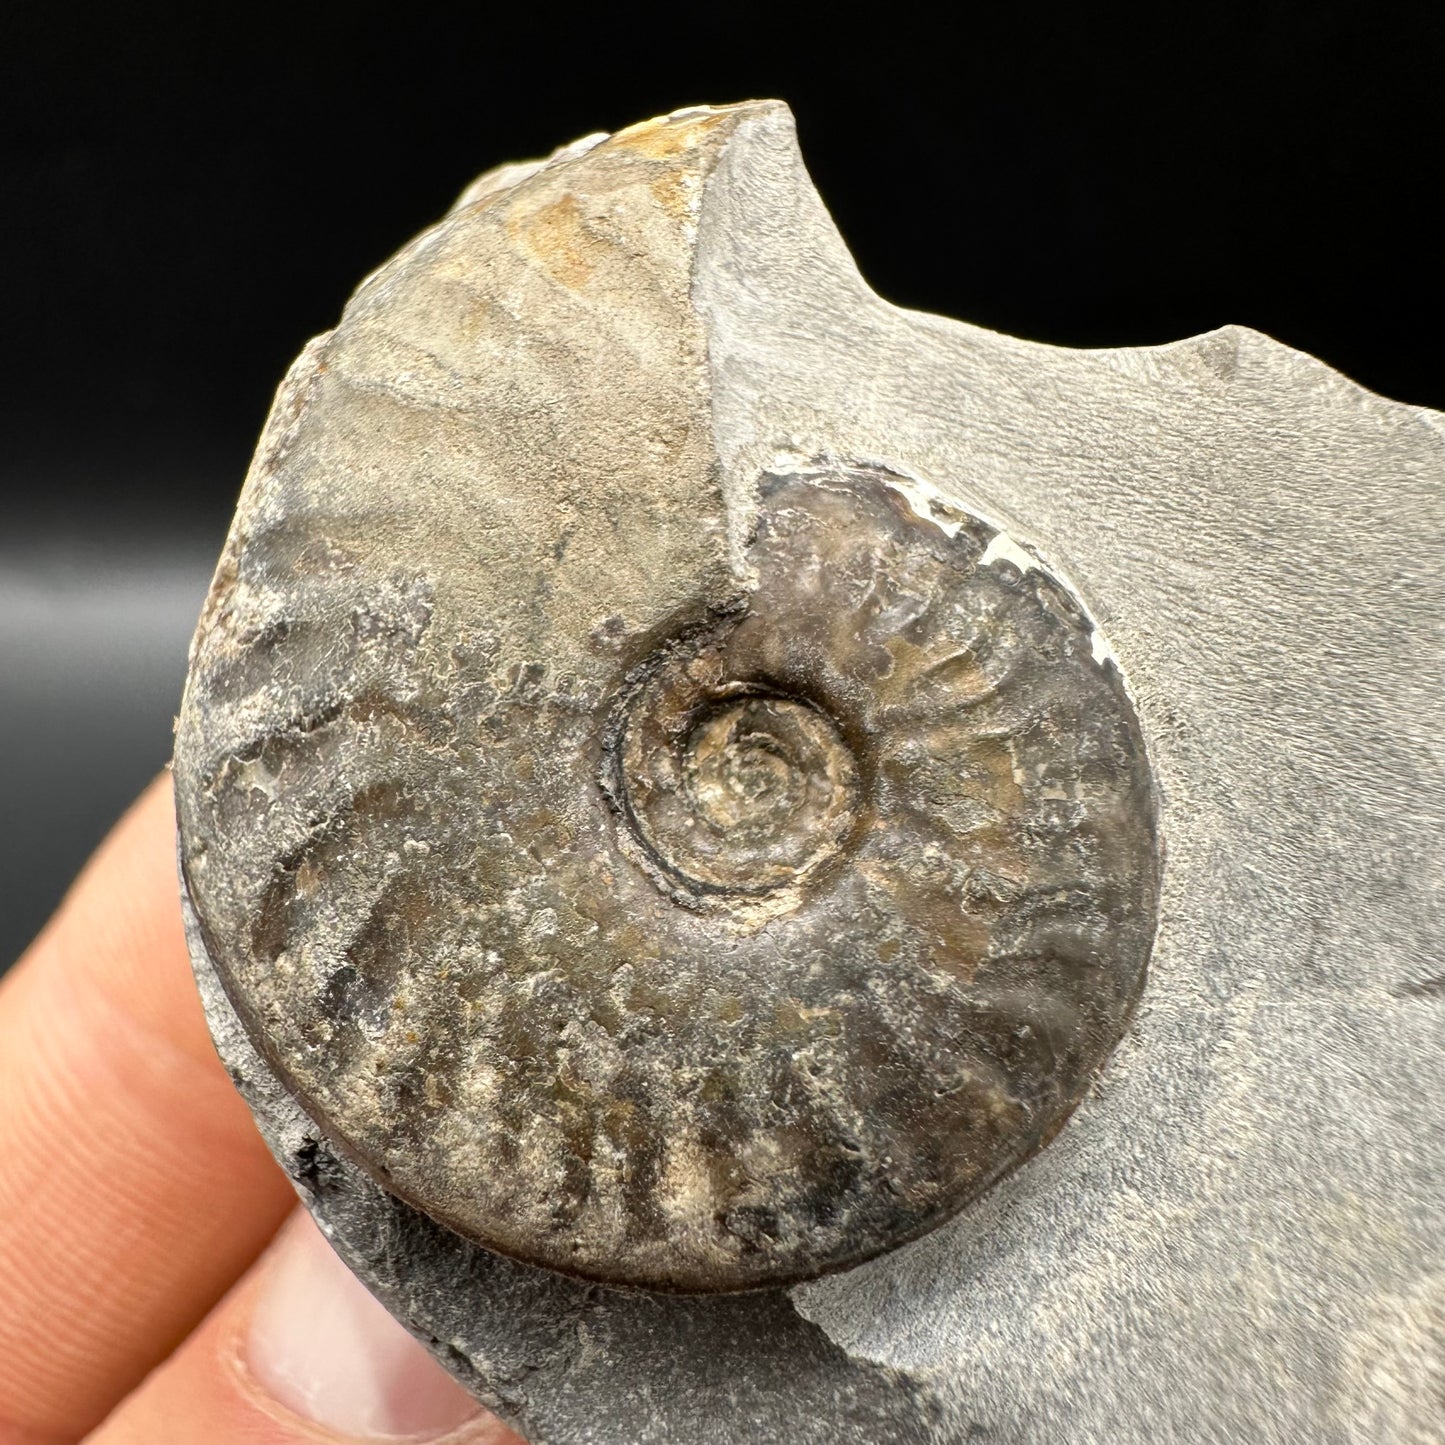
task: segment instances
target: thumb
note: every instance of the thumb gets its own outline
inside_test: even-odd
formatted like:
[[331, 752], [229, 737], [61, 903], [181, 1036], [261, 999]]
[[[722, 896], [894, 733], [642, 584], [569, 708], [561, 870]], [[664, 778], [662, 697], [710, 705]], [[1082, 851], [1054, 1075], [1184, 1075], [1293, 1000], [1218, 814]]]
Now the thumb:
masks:
[[346, 1269], [305, 1214], [300, 1210], [282, 1229], [274, 1245], [179, 1349], [88, 1438], [88, 1445], [151, 1445], [160, 1440], [181, 1445], [358, 1445], [362, 1442], [401, 1441], [424, 1445], [522, 1445], [521, 1439], [467, 1395]]

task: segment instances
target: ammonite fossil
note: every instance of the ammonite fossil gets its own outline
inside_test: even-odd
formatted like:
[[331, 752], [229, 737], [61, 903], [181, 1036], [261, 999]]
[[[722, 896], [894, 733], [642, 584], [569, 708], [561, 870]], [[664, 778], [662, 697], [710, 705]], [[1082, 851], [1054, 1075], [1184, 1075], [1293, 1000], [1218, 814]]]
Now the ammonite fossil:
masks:
[[1122, 1034], [1142, 986], [1155, 921], [1157, 847], [1151, 779], [1139, 728], [1116, 663], [1076, 595], [1036, 556], [901, 459], [776, 448], [765, 466], [725, 467], [714, 446], [704, 329], [692, 296], [691, 256], [707, 187], [743, 110], [681, 114], [486, 180], [365, 284], [335, 332], [308, 347], [278, 397], [200, 627], [175, 748], [183, 875], [206, 950], [254, 1044], [330, 1139], [399, 1198], [488, 1250], [595, 1281], [660, 1290], [729, 1291], [787, 1283], [841, 1268], [916, 1236], [953, 1214], [1054, 1136]]

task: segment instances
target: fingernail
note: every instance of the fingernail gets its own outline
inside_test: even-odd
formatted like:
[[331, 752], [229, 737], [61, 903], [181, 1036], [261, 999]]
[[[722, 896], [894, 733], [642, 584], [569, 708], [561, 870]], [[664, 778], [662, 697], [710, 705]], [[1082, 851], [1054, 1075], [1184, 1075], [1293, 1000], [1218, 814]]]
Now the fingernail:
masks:
[[283, 1407], [316, 1424], [359, 1440], [436, 1440], [485, 1412], [384, 1309], [354, 1277], [303, 1213], [288, 1224], [262, 1266], [264, 1274], [245, 1340], [246, 1361], [255, 1380]]

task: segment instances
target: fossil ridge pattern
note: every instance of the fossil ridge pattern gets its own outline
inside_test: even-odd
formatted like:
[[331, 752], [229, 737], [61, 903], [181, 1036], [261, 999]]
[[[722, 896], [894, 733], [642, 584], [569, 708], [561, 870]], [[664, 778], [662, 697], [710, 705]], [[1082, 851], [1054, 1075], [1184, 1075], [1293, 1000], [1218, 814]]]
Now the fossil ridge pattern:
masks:
[[1071, 591], [984, 521], [867, 462], [803, 461], [754, 478], [740, 547], [710, 445], [702, 325], [687, 298], [698, 200], [731, 120], [721, 111], [635, 129], [499, 192], [483, 188], [364, 286], [337, 331], [306, 353], [278, 400], [198, 633], [176, 747], [183, 872], [204, 944], [253, 1043], [332, 1138], [395, 1194], [466, 1237], [512, 1257], [607, 1283], [684, 1291], [739, 1290], [809, 1278], [876, 1254], [946, 1219], [1053, 1137], [1121, 1035], [1144, 980], [1158, 885], [1153, 789], [1138, 724], [1118, 671]]

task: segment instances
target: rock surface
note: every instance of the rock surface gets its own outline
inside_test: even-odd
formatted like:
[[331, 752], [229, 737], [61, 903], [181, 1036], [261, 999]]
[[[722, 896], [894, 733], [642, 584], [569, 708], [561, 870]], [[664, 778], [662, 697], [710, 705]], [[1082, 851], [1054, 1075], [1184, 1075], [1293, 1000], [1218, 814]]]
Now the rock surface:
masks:
[[[230, 706], [223, 729], [187, 699], [176, 758], [194, 951], [219, 1045], [281, 1159], [352, 1265], [461, 1377], [537, 1441], [886, 1441], [1441, 1440], [1445, 1142], [1437, 1073], [1445, 1032], [1437, 905], [1442, 796], [1438, 564], [1445, 465], [1441, 418], [1371, 396], [1311, 359], [1236, 327], [1168, 347], [1091, 353], [1036, 346], [892, 308], [868, 292], [804, 175], [785, 108], [762, 104], [676, 117], [474, 185], [458, 211], [363, 286], [337, 333], [308, 350], [278, 401], [197, 643], [195, 666]], [[1100, 691], [1052, 740], [1113, 738], [1103, 772], [1076, 750], [1065, 786], [1075, 833], [1095, 840], [1078, 905], [1105, 973], [1052, 981], [1030, 1001], [1114, 997], [1094, 1025], [1061, 1033], [1063, 1065], [1023, 1062], [1015, 1078], [1059, 1087], [1021, 1148], [996, 1149], [975, 1128], [949, 1186], [896, 1218], [810, 1234], [801, 1220], [740, 1213], [721, 1257], [686, 1228], [665, 1239], [675, 1283], [707, 1288], [766, 1282], [747, 1262], [777, 1258], [776, 1280], [836, 1266], [938, 1221], [1044, 1140], [1076, 1100], [1128, 1017], [1153, 922], [1152, 818], [1133, 710], [1150, 753], [1166, 855], [1151, 972], [1130, 1031], [1059, 1139], [925, 1239], [794, 1291], [687, 1300], [611, 1290], [489, 1254], [427, 1216], [467, 1227], [465, 1190], [411, 1209], [347, 1156], [391, 1159], [346, 1113], [359, 1074], [332, 1100], [295, 1060], [326, 1056], [332, 1037], [274, 1039], [307, 1019], [283, 986], [321, 879], [361, 857], [266, 745], [283, 695], [294, 759], [322, 746], [337, 696], [363, 746], [345, 756], [335, 799], [374, 797], [390, 902], [358, 956], [381, 960], [426, 911], [408, 891], [431, 844], [406, 798], [375, 793], [399, 749], [429, 759], [429, 798], [452, 799], [443, 709], [414, 690], [413, 658], [465, 601], [495, 612], [484, 561], [532, 557], [551, 590], [518, 600], [490, 633], [446, 640], [481, 720], [509, 687], [517, 705], [625, 720], [597, 743], [598, 824], [631, 839], [629, 885], [718, 930], [718, 895], [744, 945], [798, 918], [843, 865], [866, 875], [879, 772], [849, 708], [815, 682], [728, 667], [685, 728], [666, 721], [704, 647], [679, 622], [726, 618], [798, 573], [768, 566], [766, 518], [804, 515], [845, 492], [858, 509], [925, 497], [898, 526], [957, 521], [969, 577], [1017, 585], [1055, 618], [1031, 647]], [[501, 215], [520, 263], [477, 300], [463, 245], [475, 208]], [[294, 833], [299, 853], [274, 907], [256, 906], [276, 878], [237, 863], [259, 815]], [[248, 985], [218, 898], [250, 886], [251, 956], [268, 963]], [[913, 936], [918, 978], [990, 957], [986, 938], [948, 939], [935, 955]], [[404, 310], [428, 316], [428, 343], [361, 321], [421, 277]], [[609, 595], [646, 600], [614, 626], [574, 628], [570, 655], [548, 619], [589, 617]], [[622, 1201], [587, 1268], [630, 1247], [625, 1167], [600, 1164]], [[324, 527], [296, 530], [293, 477], [332, 478]], [[385, 990], [356, 1008], [352, 1032], [373, 1048], [397, 1023]], [[545, 903], [508, 920], [536, 959], [560, 924]], [[413, 1121], [445, 1116], [425, 1081], [474, 1074], [447, 1060], [418, 1072]], [[468, 397], [479, 374], [508, 407], [509, 425], [472, 426]], [[935, 809], [980, 804], [914, 768], [887, 801], [925, 782]], [[672, 804], [671, 768], [714, 829], [702, 845]], [[567, 348], [536, 343], [538, 309], [572, 307]], [[548, 409], [556, 396], [596, 396], [595, 427]], [[420, 467], [435, 483], [424, 527], [405, 505]], [[941, 1065], [914, 1027], [909, 1088]], [[567, 817], [532, 820], [561, 856], [576, 840]], [[1062, 884], [1046, 847], [1012, 881]], [[263, 605], [300, 576], [310, 590], [285, 618]], [[467, 569], [482, 581], [459, 604], [432, 582]], [[357, 606], [354, 569], [395, 547]], [[657, 1253], [640, 1250], [624, 1273], [657, 1280]], [[735, 1155], [767, 1122], [755, 1117], [725, 1138]], [[987, 681], [944, 674], [951, 700]], [[831, 1054], [835, 1100], [853, 1065]], [[207, 649], [234, 643], [229, 674]], [[352, 629], [331, 626], [340, 592]]]

